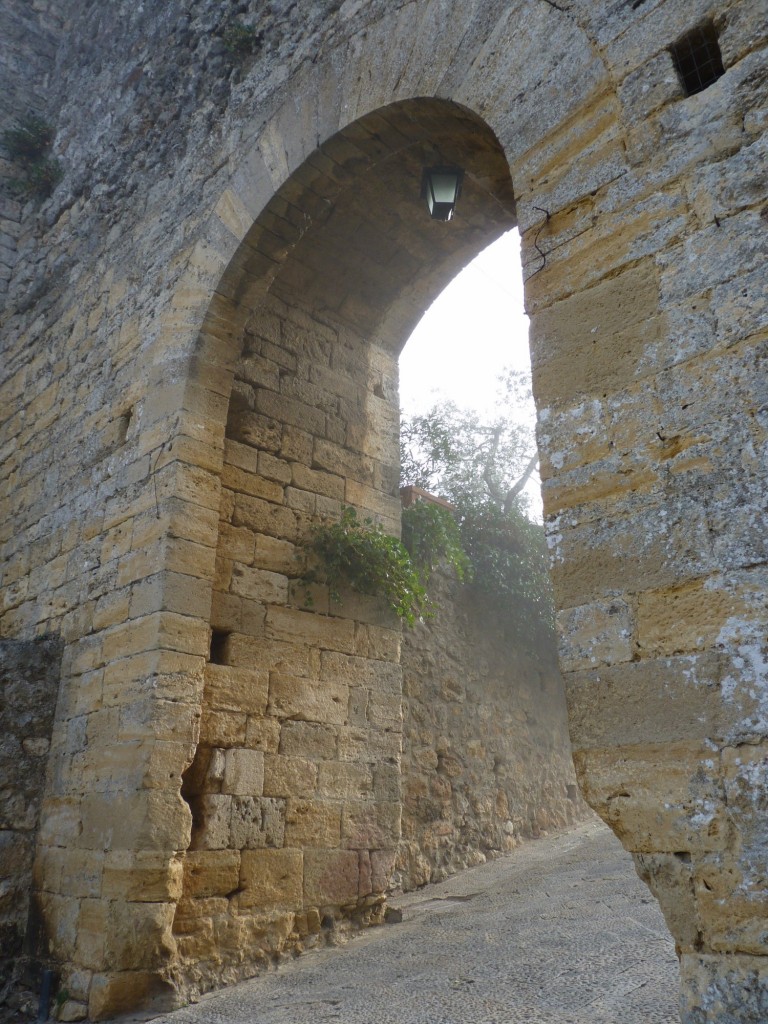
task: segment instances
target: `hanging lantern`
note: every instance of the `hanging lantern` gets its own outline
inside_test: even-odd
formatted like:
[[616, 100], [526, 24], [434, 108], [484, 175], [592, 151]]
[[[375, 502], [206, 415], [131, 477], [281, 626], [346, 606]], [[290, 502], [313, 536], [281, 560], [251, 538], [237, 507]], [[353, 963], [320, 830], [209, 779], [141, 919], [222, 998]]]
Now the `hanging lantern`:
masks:
[[423, 169], [421, 197], [426, 200], [432, 218], [443, 221], [447, 221], [451, 219], [456, 202], [460, 194], [464, 175], [464, 171], [459, 167], [438, 166]]

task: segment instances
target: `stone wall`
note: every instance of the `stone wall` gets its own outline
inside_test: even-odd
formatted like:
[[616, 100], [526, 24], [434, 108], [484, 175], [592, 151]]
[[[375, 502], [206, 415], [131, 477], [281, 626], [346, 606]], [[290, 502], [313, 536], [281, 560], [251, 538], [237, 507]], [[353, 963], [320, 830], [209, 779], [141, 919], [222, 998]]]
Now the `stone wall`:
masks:
[[513, 608], [500, 610], [496, 601], [471, 586], [460, 584], [446, 572], [437, 572], [430, 579], [429, 590], [436, 614], [404, 632], [401, 662], [403, 674], [403, 754], [402, 761], [403, 829], [394, 884], [408, 890], [512, 850], [524, 839], [537, 838], [550, 829], [567, 825], [590, 813], [578, 790], [570, 754], [563, 681], [558, 668], [554, 637], [544, 629], [537, 631]]
[[[738, 1000], [768, 987], [765, 899], [766, 574], [765, 491], [766, 404], [765, 177], [768, 24], [762, 5], [746, 0], [559, 0], [277, 2], [189, 2], [67, 4], [46, 95], [65, 176], [49, 201], [21, 210], [17, 254], [3, 311], [0, 369], [0, 635], [20, 639], [59, 632], [65, 648], [43, 816], [52, 823], [39, 850], [37, 880], [49, 946], [75, 999], [99, 1018], [184, 994], [174, 922], [193, 817], [180, 788], [198, 745], [208, 661], [230, 399], [247, 324], [269, 296], [394, 357], [430, 299], [472, 255], [515, 221], [520, 225], [532, 343], [544, 503], [578, 778], [588, 799], [644, 864], [680, 946], [687, 1021], [712, 1020], [713, 992], [738, 1009]], [[685, 88], [671, 56], [674, 45], [702, 23], [716, 40], [724, 73], [698, 93]], [[419, 197], [420, 170], [440, 158], [465, 167], [464, 193], [451, 224], [431, 222]], [[235, 12], [263, 42], [235, 58], [222, 40]], [[359, 481], [344, 462], [345, 499], [394, 521]], [[374, 421], [367, 437], [345, 436], [344, 451], [377, 444]], [[4, 36], [0, 96], [15, 72]], [[302, 619], [308, 651], [322, 613]], [[295, 370], [283, 365], [279, 395], [290, 395]]]
[[273, 956], [320, 942], [343, 920], [368, 921], [380, 915], [400, 833], [401, 682], [399, 665], [400, 631], [397, 619], [375, 600], [346, 593], [341, 601], [331, 600], [327, 586], [301, 582], [306, 566], [305, 541], [314, 522], [338, 519], [344, 502], [354, 502], [360, 510], [399, 515], [397, 452], [397, 366], [393, 356], [273, 298], [261, 305], [246, 326], [228, 414], [211, 619], [211, 645], [206, 670], [198, 745], [181, 790], [192, 811], [191, 842], [183, 861], [183, 892], [173, 926], [184, 984], [194, 993], [250, 973]]
[[0, 640], [0, 862], [3, 868], [0, 883], [0, 989], [10, 974], [14, 960], [21, 951], [27, 924], [34, 854], [60, 678], [61, 643], [55, 638], [46, 637], [36, 641]]
[[[0, 91], [0, 132], [11, 127], [17, 119], [33, 113], [52, 122], [48, 93], [54, 66], [56, 49], [63, 20], [60, 4], [43, 0], [32, 4], [19, 0], [9, 0], [0, 11], [0, 37], [3, 41], [1, 63], [3, 71], [3, 87]], [[23, 229], [22, 220], [31, 218], [34, 204], [30, 204], [23, 217], [25, 204], [6, 184], [8, 179], [18, 176], [18, 168], [14, 167], [0, 148], [0, 303], [4, 302], [7, 289], [17, 257], [17, 246]]]

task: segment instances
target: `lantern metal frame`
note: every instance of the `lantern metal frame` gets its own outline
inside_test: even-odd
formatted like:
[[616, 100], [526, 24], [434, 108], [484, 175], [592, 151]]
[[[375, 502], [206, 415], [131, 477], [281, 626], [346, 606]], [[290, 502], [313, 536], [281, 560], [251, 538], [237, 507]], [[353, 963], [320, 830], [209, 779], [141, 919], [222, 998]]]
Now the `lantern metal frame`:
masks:
[[[450, 220], [454, 212], [455, 205], [461, 193], [464, 176], [464, 170], [457, 166], [439, 166], [425, 167], [422, 174], [421, 189], [421, 198], [426, 200], [431, 218], [445, 222]], [[437, 179], [445, 179], [441, 183]]]

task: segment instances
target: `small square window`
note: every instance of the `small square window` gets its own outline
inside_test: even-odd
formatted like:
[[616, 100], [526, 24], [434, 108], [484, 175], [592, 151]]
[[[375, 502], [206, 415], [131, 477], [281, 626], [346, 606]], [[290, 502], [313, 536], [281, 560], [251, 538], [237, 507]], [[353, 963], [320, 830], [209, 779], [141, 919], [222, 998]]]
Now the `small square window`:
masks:
[[229, 631], [213, 629], [211, 634], [209, 662], [213, 664], [222, 665], [228, 664], [228, 640], [230, 635]]
[[710, 22], [688, 32], [669, 48], [686, 96], [690, 96], [702, 91], [712, 84], [725, 73], [715, 28]]

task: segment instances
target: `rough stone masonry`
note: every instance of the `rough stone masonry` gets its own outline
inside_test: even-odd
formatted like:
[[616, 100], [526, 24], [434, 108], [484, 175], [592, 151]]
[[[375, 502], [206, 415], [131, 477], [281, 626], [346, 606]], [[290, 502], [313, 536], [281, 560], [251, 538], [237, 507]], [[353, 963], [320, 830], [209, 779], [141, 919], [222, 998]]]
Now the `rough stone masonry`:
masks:
[[[766, 501], [768, 382], [766, 109], [768, 12], [765, 0], [354, 0], [116, 3], [8, 1], [0, 11], [2, 117], [35, 111], [56, 129], [52, 151], [65, 176], [43, 203], [3, 194], [0, 251], [4, 301], [0, 382], [2, 636], [22, 643], [54, 633], [64, 649], [35, 866], [36, 956], [57, 968], [71, 999], [97, 1020], [128, 1009], [178, 1005], [212, 972], [219, 984], [244, 973], [260, 955], [338, 913], [376, 914], [400, 834], [400, 633], [378, 608], [362, 601], [338, 615], [319, 591], [308, 609], [296, 588], [307, 527], [349, 503], [397, 532], [397, 354], [425, 305], [480, 248], [516, 222], [522, 231], [544, 497], [577, 771], [585, 797], [622, 839], [659, 900], [680, 952], [682, 1021], [764, 1021], [767, 1012], [768, 744]], [[465, 170], [464, 195], [450, 224], [429, 221], [418, 195], [423, 166], [454, 162]], [[20, 171], [4, 158], [4, 180]]]

